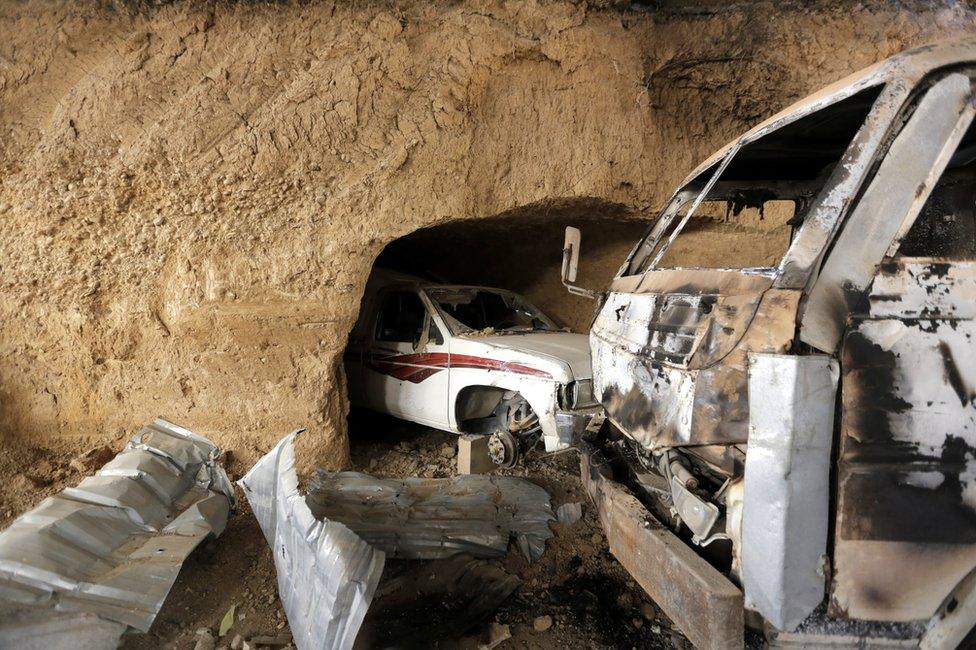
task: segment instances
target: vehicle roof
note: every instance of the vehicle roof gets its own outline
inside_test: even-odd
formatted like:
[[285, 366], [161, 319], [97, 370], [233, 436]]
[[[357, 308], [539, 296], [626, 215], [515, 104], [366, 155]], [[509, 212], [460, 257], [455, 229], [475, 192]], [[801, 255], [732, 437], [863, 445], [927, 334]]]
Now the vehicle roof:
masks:
[[850, 96], [867, 87], [889, 82], [898, 78], [914, 83], [929, 73], [940, 68], [976, 61], [976, 37], [966, 37], [961, 39], [942, 41], [907, 50], [845, 77], [794, 103], [755, 126], [714, 153], [692, 171], [678, 187], [683, 187], [725, 157], [736, 144], [754, 140], [771, 131], [834, 102], [843, 97]]

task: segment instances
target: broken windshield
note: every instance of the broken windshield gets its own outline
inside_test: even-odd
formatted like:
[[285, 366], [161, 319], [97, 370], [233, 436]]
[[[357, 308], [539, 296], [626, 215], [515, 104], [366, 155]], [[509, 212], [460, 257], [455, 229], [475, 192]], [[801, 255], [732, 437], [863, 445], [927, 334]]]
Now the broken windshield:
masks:
[[880, 85], [865, 89], [734, 148], [725, 163], [712, 165], [677, 193], [633, 252], [624, 269], [623, 275], [637, 275], [653, 269], [704, 268], [730, 269], [771, 268], [778, 266], [810, 208], [867, 117], [881, 90]]
[[447, 325], [455, 335], [477, 332], [487, 334], [499, 332], [510, 333], [557, 330], [558, 328], [547, 316], [520, 296], [513, 293], [473, 287], [427, 289], [427, 294], [438, 308]]

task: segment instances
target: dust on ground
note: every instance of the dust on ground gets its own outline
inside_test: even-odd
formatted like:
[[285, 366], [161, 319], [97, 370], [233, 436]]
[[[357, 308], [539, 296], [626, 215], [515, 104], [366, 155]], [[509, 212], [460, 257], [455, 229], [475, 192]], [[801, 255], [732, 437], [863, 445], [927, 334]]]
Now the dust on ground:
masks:
[[[491, 623], [508, 625], [512, 637], [497, 648], [692, 648], [610, 553], [600, 526], [579, 479], [579, 455], [574, 451], [552, 456], [532, 451], [518, 467], [498, 473], [522, 477], [541, 485], [551, 494], [553, 509], [566, 502], [583, 502], [583, 518], [571, 526], [551, 523], [553, 534], [540, 561], [530, 565], [513, 545], [506, 557], [491, 561], [521, 579], [522, 583], [489, 620], [469, 631], [463, 639], [432, 639], [428, 647], [475, 649], [489, 640]], [[202, 631], [216, 635], [222, 618], [235, 605], [235, 622], [229, 632], [217, 640], [217, 647], [230, 648], [234, 638], [274, 637], [286, 638], [290, 631], [278, 596], [272, 554], [246, 500], [238, 489], [238, 503], [222, 536], [204, 543], [188, 557], [150, 632], [125, 636], [122, 648], [131, 650], [163, 648], [194, 649]], [[354, 413], [351, 419], [351, 468], [381, 477], [448, 477], [456, 474], [456, 435], [371, 413]], [[54, 446], [47, 439], [44, 446], [8, 447], [0, 459], [0, 470], [12, 478], [0, 497], [0, 526], [6, 526], [12, 518], [95, 471], [71, 462], [93, 446], [81, 440]], [[232, 480], [238, 480], [250, 466], [231, 452], [224, 463]], [[543, 632], [535, 629], [536, 618], [551, 616], [552, 626]], [[386, 572], [394, 575], [405, 560], [388, 560]], [[125, 445], [122, 437], [108, 445], [114, 455]], [[369, 618], [359, 637], [369, 638]]]

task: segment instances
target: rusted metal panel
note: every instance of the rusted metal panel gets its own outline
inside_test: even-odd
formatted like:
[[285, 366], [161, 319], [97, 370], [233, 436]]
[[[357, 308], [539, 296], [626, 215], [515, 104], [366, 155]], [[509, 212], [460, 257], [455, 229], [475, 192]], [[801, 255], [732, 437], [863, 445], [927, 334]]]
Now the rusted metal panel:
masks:
[[725, 157], [735, 144], [753, 142], [766, 134], [821, 109], [830, 104], [877, 84], [894, 82], [911, 86], [935, 69], [976, 61], [976, 39], [968, 36], [957, 40], [939, 42], [908, 50], [845, 77], [798, 101], [760, 123], [716, 152], [692, 171], [681, 184], [682, 187]]
[[[976, 569], [963, 579], [943, 602], [942, 606], [928, 623], [920, 644], [921, 650], [953, 650], [957, 648], [970, 647], [976, 636], [974, 629], [976, 625]], [[970, 646], [962, 645], [968, 642]]]
[[[860, 619], [903, 620], [930, 618], [948, 593], [976, 564], [976, 348], [973, 344], [976, 326], [972, 320], [947, 319], [887, 318], [856, 322], [843, 344], [843, 416], [838, 467], [838, 490], [832, 610]], [[938, 291], [933, 291], [928, 298], [946, 303]]]
[[898, 241], [912, 224], [971, 122], [976, 108], [971, 104], [972, 94], [971, 81], [966, 75], [956, 73], [948, 76], [928, 90], [883, 159], [874, 178], [848, 219], [810, 292], [802, 317], [800, 339], [812, 346], [829, 353], [836, 351], [849, 317], [857, 308], [879, 265], [894, 242]]
[[599, 451], [588, 449], [582, 454], [581, 465], [582, 479], [598, 511], [612, 553], [696, 647], [704, 649], [743, 648], [743, 595], [738, 588], [667, 529], [632, 495], [621, 485], [611, 478]]

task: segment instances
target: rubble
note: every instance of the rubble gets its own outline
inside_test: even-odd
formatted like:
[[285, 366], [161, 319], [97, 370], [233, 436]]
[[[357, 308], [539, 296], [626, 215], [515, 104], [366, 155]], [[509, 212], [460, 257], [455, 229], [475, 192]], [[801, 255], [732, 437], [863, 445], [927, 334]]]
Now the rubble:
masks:
[[582, 502], [564, 503], [556, 509], [556, 519], [560, 524], [568, 526], [575, 524], [582, 516]]
[[123, 451], [94, 475], [46, 500], [18, 518], [0, 534], [0, 647], [72, 648], [77, 647], [114, 647], [126, 629], [149, 630], [187, 555], [205, 538], [222, 533], [234, 498], [232, 487], [222, 467], [215, 462], [220, 451], [209, 440], [160, 418], [136, 432]]
[[91, 449], [76, 457], [70, 461], [69, 466], [77, 471], [86, 473], [95, 471], [99, 469], [113, 458], [115, 454], [109, 445], [102, 445]]

